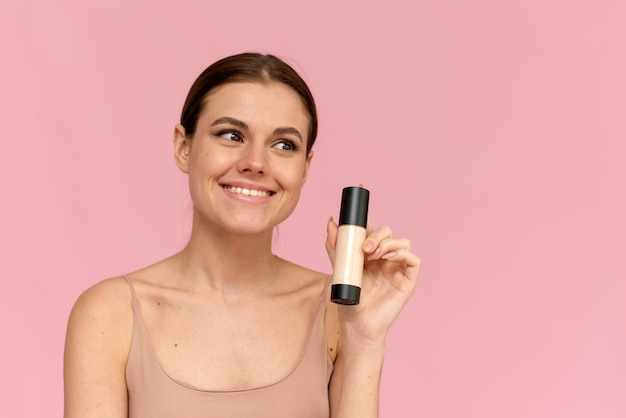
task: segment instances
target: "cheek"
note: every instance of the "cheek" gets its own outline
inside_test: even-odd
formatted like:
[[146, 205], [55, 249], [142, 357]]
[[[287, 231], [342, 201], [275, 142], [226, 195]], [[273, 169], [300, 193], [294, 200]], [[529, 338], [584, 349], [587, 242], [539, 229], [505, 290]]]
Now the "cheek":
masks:
[[305, 165], [301, 163], [296, 164], [286, 164], [275, 166], [275, 172], [280, 180], [284, 185], [285, 187], [294, 188], [301, 188], [304, 182], [305, 174]]
[[219, 160], [209, 158], [208, 155], [200, 155], [196, 154], [190, 164], [189, 171], [189, 185], [192, 190], [194, 189], [205, 188], [207, 185], [207, 180], [219, 176], [220, 168], [221, 164]]
[[226, 169], [234, 164], [232, 156], [227, 153], [221, 152], [215, 152], [215, 150], [207, 149], [198, 149], [191, 163], [191, 170], [204, 177], [219, 174], [220, 171]]

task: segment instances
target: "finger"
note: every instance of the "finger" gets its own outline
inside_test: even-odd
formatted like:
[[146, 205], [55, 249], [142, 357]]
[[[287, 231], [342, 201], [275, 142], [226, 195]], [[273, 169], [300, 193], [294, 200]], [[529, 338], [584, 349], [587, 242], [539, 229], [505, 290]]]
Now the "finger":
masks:
[[421, 259], [416, 255], [409, 250], [403, 248], [392, 252], [388, 253], [382, 258], [385, 260], [403, 263], [407, 266], [406, 272], [406, 276], [412, 279], [416, 280], [419, 274], [421, 266]]
[[368, 261], [384, 258], [387, 254], [401, 249], [410, 250], [411, 246], [410, 240], [403, 238], [386, 238], [381, 241], [375, 251], [370, 254], [367, 258]]
[[330, 217], [327, 223], [327, 236], [325, 244], [325, 247], [329, 257], [332, 265], [334, 262], [338, 227], [334, 221], [332, 217]]
[[377, 253], [376, 255], [380, 254], [379, 246], [381, 242], [385, 239], [392, 237], [392, 229], [388, 226], [381, 226], [369, 234], [368, 235], [363, 245], [363, 249], [366, 254], [372, 254]]

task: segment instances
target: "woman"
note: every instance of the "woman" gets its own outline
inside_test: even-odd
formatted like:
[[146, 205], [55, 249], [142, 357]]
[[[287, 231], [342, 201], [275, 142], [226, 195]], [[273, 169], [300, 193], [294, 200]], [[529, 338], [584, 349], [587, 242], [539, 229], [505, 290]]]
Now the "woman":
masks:
[[[420, 260], [410, 251], [410, 241], [393, 237], [389, 227], [370, 228], [363, 249], [366, 255], [361, 302], [358, 306], [341, 306], [330, 302], [328, 275], [307, 269], [271, 254], [273, 228], [288, 217], [295, 208], [313, 156], [312, 148], [318, 130], [315, 104], [307, 85], [290, 66], [273, 56], [248, 53], [222, 59], [203, 71], [191, 88], [174, 134], [175, 161], [188, 178], [194, 212], [190, 241], [182, 251], [158, 263], [125, 276], [104, 280], [81, 295], [70, 314], [65, 353], [65, 417], [361, 417], [377, 416], [379, 386], [387, 331], [415, 289]], [[332, 263], [338, 227], [332, 219], [328, 221], [326, 248]]]

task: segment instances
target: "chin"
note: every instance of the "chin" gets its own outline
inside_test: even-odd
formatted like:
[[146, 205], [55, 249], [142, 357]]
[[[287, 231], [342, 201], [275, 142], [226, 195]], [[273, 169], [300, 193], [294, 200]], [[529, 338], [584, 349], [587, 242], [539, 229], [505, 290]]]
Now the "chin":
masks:
[[233, 233], [244, 235], [257, 235], [267, 233], [272, 233], [275, 223], [269, 223], [264, 220], [258, 220], [256, 221], [251, 219], [241, 220], [232, 219], [222, 224], [222, 227]]

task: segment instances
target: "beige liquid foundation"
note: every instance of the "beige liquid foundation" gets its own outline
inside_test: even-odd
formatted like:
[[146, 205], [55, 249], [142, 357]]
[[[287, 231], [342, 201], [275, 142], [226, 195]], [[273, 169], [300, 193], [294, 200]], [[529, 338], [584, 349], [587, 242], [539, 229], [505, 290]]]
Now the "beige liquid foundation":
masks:
[[369, 198], [369, 191], [362, 187], [347, 187], [343, 189], [334, 262], [331, 295], [331, 301], [345, 305], [355, 305], [359, 303], [364, 262], [364, 252], [362, 248], [366, 235]]

